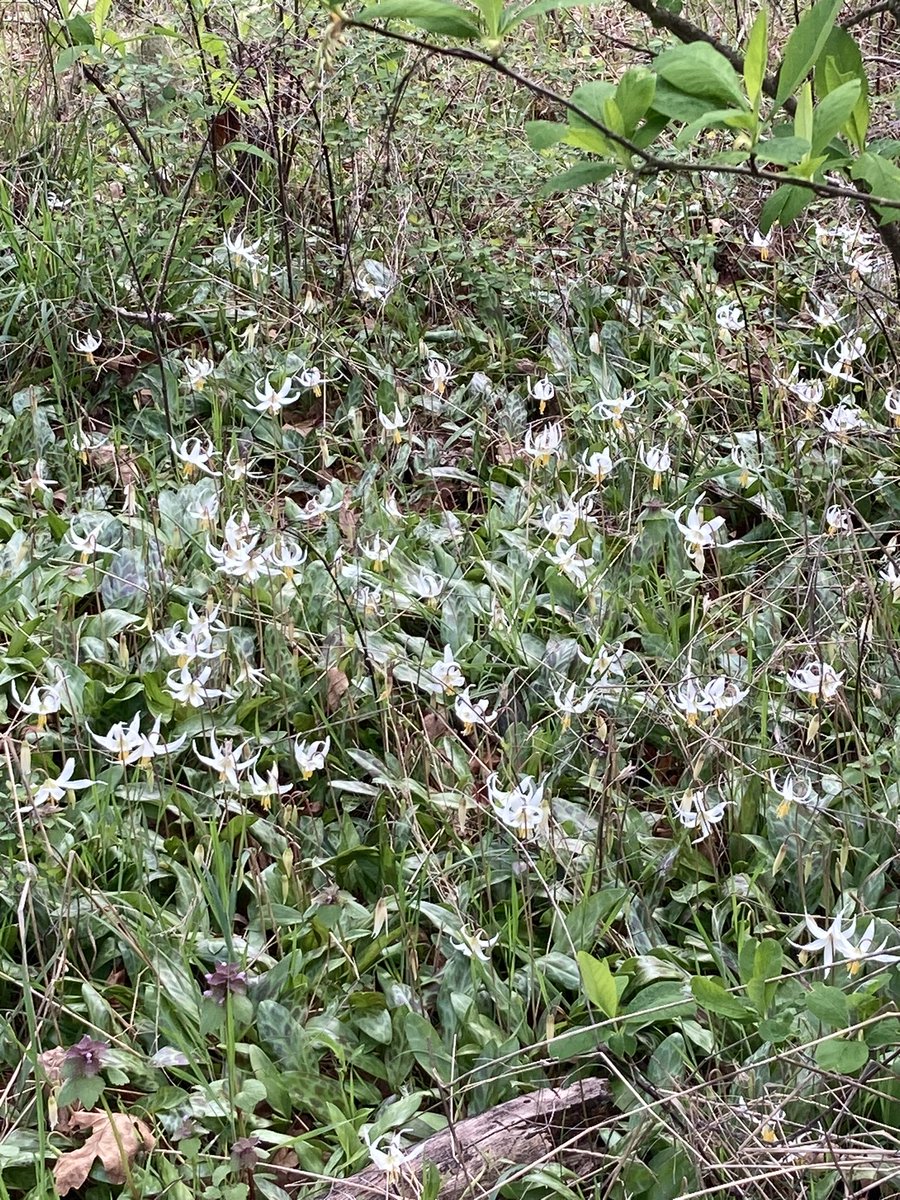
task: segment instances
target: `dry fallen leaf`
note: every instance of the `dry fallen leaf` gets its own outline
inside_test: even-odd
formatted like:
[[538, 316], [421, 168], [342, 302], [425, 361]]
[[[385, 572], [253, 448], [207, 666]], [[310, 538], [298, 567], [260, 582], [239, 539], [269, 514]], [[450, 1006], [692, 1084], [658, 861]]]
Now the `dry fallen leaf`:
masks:
[[55, 1085], [60, 1084], [62, 1077], [62, 1067], [67, 1051], [67, 1047], [55, 1047], [41, 1053], [38, 1057], [38, 1061], [43, 1069], [48, 1083]]
[[82, 1147], [62, 1154], [55, 1164], [53, 1173], [57, 1194], [62, 1197], [72, 1190], [80, 1188], [87, 1179], [95, 1160], [99, 1158], [111, 1183], [124, 1183], [127, 1169], [141, 1149], [151, 1151], [156, 1143], [148, 1126], [141, 1120], [123, 1113], [73, 1112], [69, 1118], [72, 1127], [92, 1130]]
[[341, 702], [349, 687], [349, 681], [347, 675], [338, 667], [329, 667], [326, 672], [326, 685], [325, 708], [327, 713], [333, 713], [341, 706]]
[[338, 524], [342, 534], [351, 547], [355, 545], [355, 541], [357, 525], [357, 520], [356, 515], [353, 510], [349, 496], [345, 496], [338, 512]]

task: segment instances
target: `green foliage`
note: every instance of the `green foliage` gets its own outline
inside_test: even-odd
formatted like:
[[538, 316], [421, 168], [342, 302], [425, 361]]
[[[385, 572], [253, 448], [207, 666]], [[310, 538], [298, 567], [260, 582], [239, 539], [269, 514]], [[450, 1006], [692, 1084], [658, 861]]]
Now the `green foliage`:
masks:
[[[900, 209], [893, 143], [870, 143], [862, 59], [834, 27], [794, 91], [796, 114], [776, 111], [761, 90], [771, 56], [764, 17], [752, 26], [742, 73], [715, 53], [679, 46], [601, 79], [574, 19], [502, 48], [522, 71], [569, 90], [583, 114], [529, 122], [524, 146], [521, 96], [478, 68], [334, 24], [306, 39], [283, 9], [175, 8], [166, 27], [104, 4], [51, 28], [62, 86], [69, 62], [94, 67], [115, 108], [80, 75], [76, 111], [47, 142], [21, 139], [0, 177], [0, 350], [11, 384], [0, 422], [0, 705], [6, 740], [0, 867], [0, 1064], [10, 1084], [0, 1175], [7, 1196], [52, 1196], [54, 1165], [84, 1144], [70, 1112], [145, 1122], [157, 1145], [134, 1154], [123, 1185], [92, 1164], [86, 1194], [281, 1200], [302, 1181], [353, 1175], [381, 1152], [406, 1153], [454, 1122], [536, 1089], [601, 1076], [612, 1088], [593, 1170], [561, 1153], [478, 1186], [521, 1196], [656, 1200], [717, 1188], [777, 1197], [815, 1185], [819, 1200], [889, 1181], [883, 1129], [896, 1127], [898, 738], [897, 380], [889, 274], [871, 229], [797, 184], [844, 169]], [[785, 168], [759, 224], [812, 208], [790, 242], [760, 240], [746, 180], [651, 173], [627, 143], [722, 164]], [[485, 3], [365, 10], [486, 49], [551, 6]], [[283, 81], [313, 78], [315, 106], [285, 99]], [[85, 1036], [103, 1043], [98, 1062], [71, 1054]], [[441, 1178], [426, 1166], [421, 1195], [436, 1197]]]

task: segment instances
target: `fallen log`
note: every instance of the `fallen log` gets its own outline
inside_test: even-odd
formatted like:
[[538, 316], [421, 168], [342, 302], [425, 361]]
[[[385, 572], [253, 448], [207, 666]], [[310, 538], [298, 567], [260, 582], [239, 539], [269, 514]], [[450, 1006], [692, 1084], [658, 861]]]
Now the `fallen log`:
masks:
[[[365, 1200], [369, 1197], [385, 1200], [414, 1200], [425, 1163], [433, 1164], [442, 1179], [437, 1200], [471, 1200], [486, 1195], [508, 1169], [548, 1161], [562, 1145], [612, 1112], [611, 1094], [605, 1080], [587, 1079], [563, 1088], [547, 1088], [516, 1098], [453, 1125], [422, 1142], [398, 1173], [393, 1174], [371, 1167], [332, 1185], [318, 1200]], [[562, 1151], [562, 1162], [579, 1158], [577, 1145]]]

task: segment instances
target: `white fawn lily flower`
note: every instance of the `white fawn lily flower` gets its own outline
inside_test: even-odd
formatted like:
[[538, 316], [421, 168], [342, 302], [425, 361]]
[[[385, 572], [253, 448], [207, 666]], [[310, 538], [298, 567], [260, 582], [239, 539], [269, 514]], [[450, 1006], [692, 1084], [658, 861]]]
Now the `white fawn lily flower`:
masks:
[[12, 694], [21, 712], [37, 717], [36, 725], [38, 730], [42, 730], [46, 725], [47, 717], [59, 711], [61, 706], [61, 696], [59, 690], [51, 685], [35, 685], [24, 700], [19, 697], [14, 679], [11, 683]]
[[395, 405], [393, 414], [389, 415], [379, 409], [378, 416], [379, 422], [383, 429], [392, 436], [394, 443], [399, 445], [403, 439], [402, 430], [409, 422], [409, 414], [402, 411], [399, 406]]
[[182, 632], [180, 621], [168, 629], [154, 634], [154, 639], [162, 650], [176, 660], [178, 668], [186, 667], [197, 658], [210, 660], [220, 658], [223, 651], [214, 645], [212, 634], [207, 624], [198, 624]]
[[367, 544], [360, 544], [360, 553], [371, 562], [372, 570], [376, 572], [382, 572], [385, 563], [390, 557], [396, 547], [399, 539], [399, 534], [389, 541], [382, 539], [380, 534], [376, 533], [373, 540]]
[[444, 580], [436, 574], [423, 569], [418, 569], [410, 572], [405, 581], [405, 586], [429, 607], [435, 607], [440, 596], [444, 590], [445, 584]]
[[[683, 536], [685, 551], [692, 560], [698, 572], [703, 573], [705, 561], [705, 551], [714, 547], [716, 543], [716, 535], [725, 523], [724, 518], [717, 516], [707, 521], [703, 515], [703, 507], [704, 498], [701, 494], [688, 511], [684, 505], [673, 514], [676, 523]], [[687, 516], [683, 521], [681, 517], [687, 510]]]
[[235, 747], [231, 738], [226, 738], [220, 746], [213, 731], [209, 736], [210, 755], [202, 755], [194, 742], [194, 753], [198, 760], [211, 768], [217, 773], [219, 782], [227, 784], [236, 791], [240, 786], [240, 776], [256, 764], [261, 751], [251, 756], [248, 742], [244, 742]]
[[555, 396], [555, 388], [552, 382], [548, 376], [544, 376], [543, 378], [533, 383], [530, 378], [528, 381], [528, 390], [531, 398], [538, 401], [540, 414], [543, 415], [545, 411], [547, 403], [553, 400]]
[[237, 263], [249, 269], [254, 276], [263, 266], [263, 261], [258, 252], [262, 239], [252, 242], [245, 240], [245, 232], [237, 232], [232, 234], [226, 233], [223, 240], [224, 247], [229, 256]]
[[590, 685], [599, 692], [609, 687], [613, 679], [623, 680], [625, 675], [623, 642], [609, 646], [601, 644], [590, 654], [584, 654], [578, 647], [577, 654], [581, 661], [590, 668]]
[[827, 796], [822, 792], [818, 791], [809, 778], [789, 771], [779, 783], [777, 771], [773, 769], [768, 772], [771, 788], [781, 799], [776, 809], [776, 817], [784, 819], [794, 804], [814, 812], [819, 811], [827, 805]]
[[252, 584], [270, 573], [269, 552], [256, 548], [256, 537], [248, 543], [243, 545], [233, 545], [226, 542], [222, 549], [214, 548], [207, 539], [206, 551], [221, 573], [231, 577], [243, 579]]
[[182, 734], [169, 742], [165, 742], [161, 733], [161, 718], [157, 716], [150, 730], [147, 734], [140, 733], [135, 744], [126, 762], [131, 763], [137, 762], [142, 769], [149, 770], [152, 760], [157, 757], [167, 756], [178, 752], [185, 744], [188, 735]]
[[866, 424], [858, 408], [850, 402], [839, 402], [829, 413], [823, 414], [821, 422], [823, 429], [834, 436], [839, 440], [845, 440], [849, 434], [865, 428]]
[[692, 839], [693, 845], [703, 841], [712, 833], [713, 827], [723, 819], [729, 801], [720, 801], [711, 805], [706, 803], [706, 789], [687, 790], [682, 797], [676, 810], [676, 817], [683, 826], [690, 830], [699, 830], [699, 836]]
[[289, 376], [285, 378], [278, 388], [272, 382], [271, 374], [267, 374], [263, 380], [257, 381], [254, 388], [254, 394], [257, 401], [255, 405], [246, 400], [245, 402], [252, 410], [276, 418], [284, 408], [297, 400], [299, 394], [291, 391], [294, 380]]
[[426, 362], [424, 370], [431, 391], [439, 396], [443, 396], [454, 375], [453, 369], [446, 362], [436, 357], [429, 357]]
[[262, 808], [266, 811], [270, 810], [272, 799], [292, 791], [294, 785], [289, 781], [283, 785], [279, 781], [278, 766], [276, 762], [269, 770], [264, 779], [255, 771], [251, 772], [245, 781], [248, 787], [249, 794], [258, 800]]
[[497, 785], [497, 773], [493, 772], [486, 780], [488, 795], [498, 819], [524, 840], [530, 840], [545, 832], [549, 822], [549, 806], [544, 797], [544, 787], [531, 776], [523, 776], [510, 792], [501, 791]]
[[570, 538], [576, 529], [578, 521], [582, 516], [582, 506], [567, 496], [562, 502], [547, 506], [542, 510], [541, 523], [550, 535], [557, 538]]
[[887, 937], [873, 951], [872, 944], [874, 938], [876, 922], [872, 919], [856, 944], [854, 954], [848, 956], [848, 969], [851, 977], [857, 975], [864, 962], [872, 962], [881, 964], [892, 965], [900, 962], [900, 954], [893, 953], [881, 954], [887, 943]]
[[210, 465], [217, 452], [211, 440], [207, 439], [204, 446], [199, 437], [189, 437], [179, 445], [172, 439], [171, 443], [174, 455], [183, 463], [182, 469], [185, 476], [189, 478], [195, 474], [200, 473], [212, 477], [220, 477], [220, 472], [214, 470]]
[[807, 914], [804, 919], [806, 930], [814, 937], [812, 941], [804, 945], [791, 941], [791, 945], [801, 950], [804, 957], [812, 953], [822, 952], [824, 970], [827, 975], [834, 964], [836, 956], [850, 960], [857, 959], [857, 950], [850, 939], [854, 936], [856, 922], [854, 918], [848, 926], [844, 925], [846, 910], [846, 905], [836, 915], [825, 929], [812, 917]]
[[900, 428], [900, 388], [895, 387], [891, 387], [886, 390], [883, 403], [885, 411], [892, 417], [893, 426]]
[[579, 587], [587, 586], [588, 573], [596, 567], [595, 561], [581, 556], [579, 550], [580, 541], [571, 545], [563, 539], [559, 539], [553, 552], [547, 552], [547, 558], [556, 566], [558, 570]]
[[297, 382], [300, 387], [305, 390], [312, 390], [317, 397], [322, 395], [322, 386], [326, 381], [318, 367], [307, 367], [302, 369], [297, 377]]
[[213, 363], [208, 357], [202, 357], [197, 359], [189, 358], [184, 359], [184, 367], [188, 383], [188, 390], [194, 392], [202, 391], [208, 378], [212, 375], [215, 368]]
[[209, 666], [202, 668], [195, 678], [186, 664], [182, 668], [169, 671], [166, 678], [166, 689], [175, 702], [199, 709], [209, 700], [225, 696], [225, 692], [217, 688], [206, 686], [213, 669]]
[[459, 931], [449, 931], [449, 940], [454, 950], [467, 958], [485, 962], [490, 960], [490, 951], [499, 939], [499, 934], [489, 938], [480, 930], [471, 933], [462, 927]]
[[233, 482], [241, 482], [245, 480], [259, 478], [261, 474], [252, 470], [253, 463], [248, 454], [243, 453], [239, 447], [235, 446], [230, 449], [226, 458], [224, 466], [226, 476]]
[[308, 743], [298, 738], [294, 744], [294, 756], [304, 781], [310, 779], [314, 773], [325, 768], [331, 740], [329, 735], [325, 739], [312, 741]]
[[832, 536], [839, 534], [849, 534], [853, 532], [853, 524], [850, 512], [838, 505], [831, 505], [825, 510], [824, 517], [827, 535]]
[[185, 511], [188, 516], [198, 522], [202, 529], [211, 530], [216, 523], [220, 508], [220, 502], [218, 494], [212, 490], [195, 497], [188, 505]]
[[[103, 554], [115, 552], [115, 547], [101, 543], [100, 538], [104, 518], [100, 518], [93, 523], [81, 518], [76, 517], [64, 534], [65, 541], [75, 550], [79, 553], [81, 563], [85, 564], [92, 558]], [[77, 532], [77, 526], [81, 526], [84, 532]]]
[[749, 487], [755, 476], [751, 469], [745, 452], [740, 445], [734, 445], [730, 451], [730, 459], [739, 472], [738, 483], [742, 489]]
[[637, 395], [632, 389], [626, 389], [618, 396], [604, 396], [593, 406], [592, 411], [595, 416], [612, 421], [614, 429], [621, 430], [623, 426], [626, 413], [637, 404]]
[[[373, 1166], [386, 1176], [389, 1187], [401, 1178], [404, 1168], [422, 1152], [424, 1144], [407, 1151], [403, 1149], [401, 1134], [396, 1131], [370, 1140], [368, 1128], [362, 1127], [361, 1136], [368, 1149]], [[386, 1149], [382, 1147], [386, 1140]]]
[[663, 474], [670, 469], [672, 461], [667, 444], [662, 447], [650, 447], [646, 449], [642, 440], [638, 451], [639, 458], [642, 463], [652, 474], [652, 490], [659, 490]]
[[140, 727], [141, 714], [137, 713], [128, 725], [120, 721], [112, 725], [107, 734], [99, 736], [88, 724], [88, 729], [92, 738], [113, 760], [123, 765], [132, 761], [132, 753], [141, 742]]
[[894, 559], [886, 559], [884, 565], [879, 572], [879, 578], [888, 584], [891, 590], [892, 598], [896, 601], [900, 601], [900, 567]]
[[307, 550], [292, 540], [279, 538], [278, 542], [271, 549], [267, 556], [269, 564], [282, 573], [288, 582], [292, 581], [297, 570], [305, 564], [307, 557]]
[[526, 431], [523, 446], [524, 452], [533, 460], [536, 467], [546, 467], [554, 455], [559, 455], [563, 444], [561, 422], [553, 422], [535, 433], [532, 429]]
[[815, 660], [810, 660], [799, 669], [786, 675], [786, 682], [792, 689], [806, 693], [811, 704], [816, 705], [820, 698], [826, 703], [832, 701], [839, 694], [843, 681], [844, 672], [835, 670], [830, 664]]
[[261, 685], [269, 680], [262, 668], [254, 666], [250, 659], [244, 655], [240, 655], [237, 666], [237, 670], [233, 677], [233, 682], [239, 693], [248, 690], [252, 693], [258, 691]]
[[471, 735], [476, 726], [489, 727], [497, 718], [497, 712], [489, 712], [489, 701], [485, 699], [481, 700], [474, 700], [470, 697], [469, 688], [465, 687], [454, 698], [454, 712], [463, 727], [463, 733], [467, 736]]
[[99, 331], [88, 330], [72, 337], [72, 344], [75, 350], [84, 355], [89, 365], [95, 365], [95, 353], [102, 344], [102, 336]]
[[614, 469], [617, 461], [612, 458], [609, 448], [607, 447], [597, 451], [585, 451], [581, 460], [582, 467], [597, 485], [601, 485]]
[[702, 696], [705, 710], [714, 713], [718, 716], [738, 706], [748, 694], [749, 689], [741, 689], [738, 683], [726, 676], [720, 676], [711, 680], [702, 687]]
[[793, 396], [803, 404], [807, 418], [814, 419], [825, 395], [825, 384], [820, 380], [808, 380], [799, 378], [799, 365], [795, 365], [790, 375], [786, 378], [776, 378], [777, 382], [784, 387], [787, 392]]
[[840, 316], [840, 306], [828, 300], [818, 301], [818, 307], [814, 312], [808, 299], [807, 304], [814, 323], [819, 328], [824, 329], [831, 328], [838, 324]]
[[730, 301], [719, 306], [715, 313], [715, 322], [720, 329], [729, 333], [741, 332], [745, 327], [745, 321], [740, 304], [736, 301]]
[[48, 803], [58, 803], [69, 793], [78, 790], [95, 786], [95, 781], [87, 779], [73, 779], [75, 759], [71, 757], [66, 759], [62, 771], [54, 778], [48, 778], [35, 789], [32, 796], [32, 808], [36, 809]]
[[841, 336], [825, 355], [816, 356], [822, 371], [833, 379], [857, 384], [860, 380], [850, 370], [853, 364], [865, 356], [867, 349], [866, 342], [860, 337]]
[[703, 690], [697, 679], [691, 675], [686, 675], [678, 684], [672, 703], [680, 711], [689, 725], [696, 724], [700, 716], [710, 711], [708, 699], [704, 695]]
[[598, 691], [590, 687], [579, 697], [575, 697], [579, 685], [573, 681], [564, 692], [562, 689], [554, 689], [553, 694], [557, 710], [561, 715], [562, 730], [569, 729], [573, 715], [581, 715], [594, 705], [598, 697]]
[[429, 674], [440, 690], [448, 695], [454, 695], [466, 686], [466, 681], [461, 669], [454, 656], [450, 646], [445, 644], [442, 657], [429, 670]]
[[757, 251], [761, 260], [766, 262], [771, 256], [771, 250], [773, 238], [772, 231], [764, 235], [758, 228], [753, 230], [752, 234], [745, 230], [745, 235], [748, 245]]

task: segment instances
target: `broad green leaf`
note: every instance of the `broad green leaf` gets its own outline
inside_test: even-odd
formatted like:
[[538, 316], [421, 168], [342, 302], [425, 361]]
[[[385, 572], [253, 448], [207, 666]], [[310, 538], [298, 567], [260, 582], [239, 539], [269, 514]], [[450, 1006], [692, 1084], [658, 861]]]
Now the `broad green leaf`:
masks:
[[694, 140], [697, 134], [705, 128], [717, 125], [733, 128], [752, 130], [757, 122], [753, 113], [738, 109], [714, 109], [687, 125], [678, 136], [675, 144], [684, 145]]
[[638, 67], [626, 71], [620, 79], [615, 91], [615, 103], [622, 117], [624, 132], [630, 138], [652, 104], [656, 86], [656, 77], [648, 68]]
[[768, 11], [764, 6], [758, 14], [749, 35], [744, 62], [744, 83], [752, 106], [757, 113], [762, 94], [762, 86], [766, 71], [768, 50]]
[[809, 991], [806, 1000], [807, 1009], [816, 1018], [836, 1028], [843, 1028], [847, 1026], [849, 1019], [849, 1008], [847, 999], [843, 992], [838, 988], [821, 983], [814, 983]]
[[[604, 107], [607, 100], [615, 96], [616, 86], [603, 80], [582, 85], [575, 89], [571, 96], [571, 103], [581, 110], [589, 117], [604, 124]], [[573, 128], [593, 128], [579, 113], [569, 110], [568, 115], [569, 124]]]
[[871, 152], [860, 155], [853, 165], [852, 174], [855, 179], [865, 179], [877, 194], [889, 199], [900, 198], [900, 167], [881, 155]]
[[742, 1001], [728, 992], [718, 981], [700, 976], [694, 976], [691, 981], [691, 990], [698, 1003], [706, 1010], [719, 1016], [744, 1021], [753, 1015], [752, 1010]]
[[816, 1046], [815, 1059], [816, 1063], [821, 1069], [844, 1074], [852, 1074], [861, 1069], [869, 1059], [869, 1048], [864, 1042], [836, 1037], [832, 1037]]
[[72, 68], [76, 63], [89, 56], [90, 46], [83, 44], [74, 44], [63, 48], [56, 57], [54, 61], [54, 69], [57, 74], [61, 74]]
[[[865, 180], [871, 188], [874, 195], [890, 200], [900, 200], [900, 166], [877, 154], [867, 150], [856, 160], [851, 169], [852, 178]], [[900, 219], [900, 208], [881, 208], [880, 213], [884, 223]]]
[[808, 140], [796, 137], [772, 138], [758, 144], [754, 151], [755, 156], [760, 163], [773, 163], [779, 165], [789, 166], [798, 164], [810, 153], [811, 145]]
[[596, 958], [584, 951], [578, 951], [577, 958], [585, 993], [592, 1004], [599, 1009], [608, 1017], [615, 1018], [618, 1008], [618, 992], [615, 981], [606, 960]]
[[760, 944], [752, 938], [748, 937], [741, 943], [738, 955], [739, 970], [741, 979], [745, 984], [754, 977], [755, 957]]
[[382, 0], [382, 2], [362, 9], [358, 16], [363, 21], [400, 19], [425, 30], [467, 40], [480, 37], [482, 32], [472, 15], [448, 0]]
[[525, 131], [532, 149], [541, 151], [559, 143], [566, 135], [568, 127], [561, 123], [542, 120], [536, 120], [525, 123]]
[[618, 149], [613, 142], [597, 131], [584, 125], [578, 129], [569, 128], [568, 132], [563, 140], [565, 144], [605, 158], [618, 157]]
[[663, 1039], [653, 1053], [646, 1069], [648, 1078], [656, 1085], [671, 1090], [678, 1087], [686, 1073], [688, 1057], [684, 1039], [681, 1033], [673, 1032]]
[[591, 1052], [596, 1051], [600, 1038], [600, 1031], [590, 1028], [575, 1027], [556, 1036], [548, 1044], [548, 1050], [551, 1057], [556, 1060], [576, 1059]]
[[419, 1065], [440, 1082], [444, 1084], [450, 1083], [453, 1077], [453, 1061], [443, 1044], [437, 1031], [426, 1018], [412, 1011], [406, 1011], [403, 1018], [403, 1026], [408, 1046]]
[[755, 948], [753, 963], [753, 977], [765, 981], [777, 982], [782, 971], [784, 959], [784, 952], [780, 943], [770, 938], [762, 940]]
[[507, 14], [500, 27], [500, 32], [504, 34], [508, 33], [524, 21], [531, 20], [548, 12], [556, 10], [583, 6], [583, 0], [535, 0], [535, 2], [527, 5], [523, 8]]
[[686, 123], [698, 119], [710, 110], [710, 100], [691, 96], [658, 77], [652, 106], [653, 110], [666, 116]]
[[312, 1069], [312, 1057], [309, 1052], [307, 1039], [302, 1025], [287, 1007], [273, 1000], [263, 1000], [257, 1005], [256, 1024], [258, 1036], [271, 1051], [277, 1063], [284, 1069], [303, 1071]]
[[868, 80], [860, 49], [854, 38], [844, 29], [835, 26], [830, 33], [815, 69], [815, 91], [820, 100], [849, 79], [858, 79], [862, 88], [860, 95], [843, 132], [860, 153], [864, 149], [869, 123], [870, 113]]
[[95, 44], [95, 37], [94, 30], [89, 20], [84, 15], [76, 15], [64, 23], [72, 45], [90, 46]]
[[812, 90], [811, 84], [807, 82], [802, 87], [797, 97], [797, 105], [794, 120], [794, 133], [797, 138], [804, 139], [812, 143], [813, 129], [813, 113]]
[[577, 164], [565, 172], [550, 179], [541, 189], [541, 194], [546, 196], [556, 193], [570, 190], [601, 181], [616, 173], [617, 165], [610, 163], [598, 163], [585, 161]]
[[624, 1006], [619, 1015], [626, 1017], [627, 1026], [631, 1031], [648, 1026], [669, 1023], [677, 1018], [694, 1015], [696, 1004], [688, 988], [682, 983], [674, 981], [663, 981], [651, 985], [643, 989]]
[[821, 153], [844, 126], [854, 109], [861, 92], [861, 83], [855, 79], [842, 84], [826, 96], [815, 108], [813, 114], [813, 126], [812, 151], [814, 155]]
[[652, 144], [669, 123], [669, 118], [665, 114], [652, 112], [647, 119], [635, 132], [632, 138], [633, 143], [640, 148], [645, 149]]
[[820, 0], [805, 12], [789, 37], [779, 73], [775, 104], [779, 108], [804, 79], [815, 64], [829, 36], [837, 14], [841, 7], [843, 0]]
[[503, 11], [503, 0], [474, 0], [484, 20], [486, 32], [489, 37], [498, 37], [502, 23]]
[[673, 47], [658, 55], [653, 64], [659, 76], [674, 87], [689, 95], [700, 99], [709, 100], [732, 107], [747, 108], [747, 102], [738, 75], [727, 59], [707, 43], [697, 42]]
[[[791, 185], [781, 185], [767, 200], [760, 214], [759, 227], [763, 234], [767, 233], [776, 222], [785, 227], [806, 207], [813, 198], [813, 193], [808, 189]], [[753, 995], [754, 1004], [757, 1000]]]
[[584, 85], [576, 89], [571, 96], [571, 102], [579, 111], [568, 110], [567, 117], [570, 130], [565, 138], [566, 144], [606, 157], [618, 155], [618, 148], [596, 126], [610, 128], [607, 111], [607, 102], [614, 96], [615, 88], [611, 83], [597, 82]]

